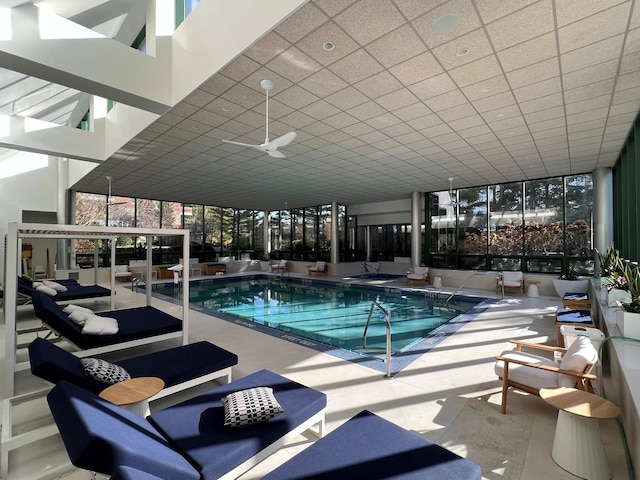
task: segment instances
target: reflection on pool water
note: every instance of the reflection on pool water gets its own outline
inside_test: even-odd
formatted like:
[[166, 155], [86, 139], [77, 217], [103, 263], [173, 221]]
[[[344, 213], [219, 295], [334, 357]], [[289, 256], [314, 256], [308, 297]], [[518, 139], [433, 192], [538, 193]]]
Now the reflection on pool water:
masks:
[[[386, 328], [383, 314], [375, 309], [366, 335], [366, 349], [363, 348], [363, 334], [372, 303], [376, 298], [390, 314], [392, 339], [391, 346], [393, 353], [401, 352], [434, 332], [460, 314], [469, 310], [485, 299], [456, 296], [454, 300], [447, 303], [444, 294], [412, 294], [406, 289], [391, 288], [383, 289], [317, 280], [277, 279], [258, 276], [249, 279], [209, 279], [190, 282], [189, 300], [192, 307], [220, 312], [301, 337], [363, 354], [378, 354], [386, 349]], [[174, 292], [180, 293], [182, 289], [176, 289], [173, 284], [157, 284], [153, 287], [155, 292], [174, 298]]]

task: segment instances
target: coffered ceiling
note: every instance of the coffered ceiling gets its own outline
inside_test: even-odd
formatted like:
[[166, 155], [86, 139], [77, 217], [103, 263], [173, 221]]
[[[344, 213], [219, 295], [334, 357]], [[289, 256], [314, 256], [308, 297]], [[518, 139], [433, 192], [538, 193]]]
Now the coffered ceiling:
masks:
[[[252, 209], [279, 209], [337, 202], [348, 205], [409, 198], [410, 193], [447, 189], [452, 176], [455, 188], [585, 172], [613, 166], [640, 106], [640, 5], [637, 1], [513, 0], [311, 0], [73, 186], [80, 191], [107, 193], [106, 174], [113, 177], [113, 194]], [[281, 149], [287, 158], [274, 158], [256, 150], [223, 143], [223, 139], [258, 145], [265, 140], [265, 93], [259, 85], [263, 78], [275, 82], [269, 101], [269, 138], [296, 131], [295, 141]]]

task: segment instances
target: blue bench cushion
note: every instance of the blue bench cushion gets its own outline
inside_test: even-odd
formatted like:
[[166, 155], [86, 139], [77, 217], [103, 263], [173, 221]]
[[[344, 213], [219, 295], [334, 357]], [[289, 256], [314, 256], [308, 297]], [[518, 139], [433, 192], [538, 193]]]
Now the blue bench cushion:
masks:
[[46, 397], [71, 461], [75, 466], [108, 475], [112, 474], [117, 466], [125, 465], [138, 469], [166, 480], [195, 480], [200, 478], [198, 472], [177, 452], [168, 443], [146, 420], [122, 408], [112, 404], [92, 393], [68, 382], [60, 381]]
[[556, 323], [593, 323], [591, 316], [591, 312], [588, 310], [578, 310], [567, 308], [559, 308], [556, 318]]
[[[132, 377], [157, 377], [164, 380], [165, 389], [238, 364], [238, 356], [206, 341], [196, 343], [142, 355], [114, 362], [125, 369]], [[97, 394], [105, 388], [105, 384], [88, 377], [84, 372], [80, 358], [48, 341], [38, 337], [28, 346], [31, 370], [33, 374], [55, 384], [63, 379]]]
[[[172, 439], [172, 443], [202, 474], [203, 479], [211, 479], [218, 478], [242, 463], [251, 458], [326, 407], [326, 397], [323, 393], [290, 380], [268, 370], [262, 370], [176, 405], [152, 414], [148, 419], [166, 438]], [[267, 422], [241, 428], [224, 427], [224, 409], [220, 399], [230, 393], [259, 386], [268, 386], [273, 388], [275, 396], [285, 412]]]
[[115, 318], [118, 323], [119, 329], [118, 333], [111, 335], [89, 335], [81, 333], [81, 327], [74, 323], [56, 302], [47, 295], [37, 291], [32, 294], [33, 305], [36, 316], [56, 332], [82, 349], [88, 349], [108, 345], [169, 333], [180, 331], [183, 323], [178, 319], [153, 307], [148, 306], [96, 313], [100, 316]]
[[478, 465], [447, 450], [368, 411], [364, 410], [330, 433], [264, 477], [263, 480], [323, 479], [332, 480], [363, 478], [371, 480], [384, 478], [426, 480], [481, 480], [481, 471]]

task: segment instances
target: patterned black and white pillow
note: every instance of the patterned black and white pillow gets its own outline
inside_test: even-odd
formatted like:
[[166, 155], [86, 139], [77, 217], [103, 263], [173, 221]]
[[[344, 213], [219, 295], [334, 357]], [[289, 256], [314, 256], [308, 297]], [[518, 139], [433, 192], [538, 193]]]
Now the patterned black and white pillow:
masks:
[[131, 379], [130, 375], [124, 368], [101, 359], [93, 358], [82, 358], [81, 362], [83, 366], [85, 374], [91, 378], [106, 384], [111, 385], [127, 380]]
[[267, 421], [283, 413], [284, 411], [274, 396], [272, 387], [257, 387], [232, 393], [221, 399], [224, 406], [225, 414], [225, 418], [224, 425], [232, 427], [242, 427], [253, 424]]

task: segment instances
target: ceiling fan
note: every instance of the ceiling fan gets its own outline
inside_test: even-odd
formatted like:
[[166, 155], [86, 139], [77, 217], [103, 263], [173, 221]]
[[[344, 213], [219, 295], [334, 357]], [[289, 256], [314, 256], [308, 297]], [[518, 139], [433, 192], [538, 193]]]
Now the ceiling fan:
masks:
[[113, 202], [112, 199], [112, 190], [111, 192], [112, 184], [112, 176], [106, 176], [106, 177], [108, 181], [108, 195], [106, 205], [109, 206], [121, 205], [126, 203], [128, 202]]
[[296, 136], [296, 132], [290, 132], [278, 137], [271, 141], [269, 139], [268, 125], [269, 121], [268, 105], [269, 95], [269, 91], [273, 89], [275, 85], [273, 81], [265, 79], [260, 82], [260, 86], [266, 91], [266, 129], [265, 142], [259, 145], [248, 144], [226, 140], [222, 140], [223, 142], [246, 147], [253, 148], [266, 153], [272, 157], [280, 158], [284, 158], [287, 156], [278, 150], [278, 148], [286, 146], [293, 141]]

